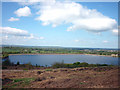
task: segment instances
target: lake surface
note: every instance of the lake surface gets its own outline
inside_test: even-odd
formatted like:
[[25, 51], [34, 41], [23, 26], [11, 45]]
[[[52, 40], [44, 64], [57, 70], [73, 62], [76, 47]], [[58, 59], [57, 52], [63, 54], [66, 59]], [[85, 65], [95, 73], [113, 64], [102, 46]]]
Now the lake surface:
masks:
[[43, 66], [47, 65], [49, 66], [56, 62], [60, 62], [64, 61], [64, 63], [68, 63], [81, 62], [86, 62], [90, 64], [107, 64], [112, 65], [110, 64], [114, 65], [118, 65], [118, 58], [116, 57], [98, 56], [92, 55], [10, 55], [9, 58], [11, 62], [17, 63], [18, 61], [22, 64], [24, 64], [30, 62], [31, 62], [32, 65], [37, 65], [35, 64]]

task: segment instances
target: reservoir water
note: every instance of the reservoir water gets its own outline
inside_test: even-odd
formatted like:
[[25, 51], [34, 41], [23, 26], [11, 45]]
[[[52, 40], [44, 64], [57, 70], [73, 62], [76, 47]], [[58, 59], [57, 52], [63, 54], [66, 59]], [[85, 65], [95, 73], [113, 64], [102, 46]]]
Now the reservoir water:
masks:
[[31, 62], [32, 65], [37, 65], [35, 64], [42, 66], [48, 65], [49, 66], [56, 62], [60, 62], [64, 61], [64, 63], [68, 63], [81, 62], [86, 62], [90, 64], [105, 64], [114, 65], [118, 65], [118, 58], [116, 57], [100, 56], [90, 55], [9, 55], [9, 58], [11, 62], [16, 63], [19, 61], [22, 65], [23, 64]]

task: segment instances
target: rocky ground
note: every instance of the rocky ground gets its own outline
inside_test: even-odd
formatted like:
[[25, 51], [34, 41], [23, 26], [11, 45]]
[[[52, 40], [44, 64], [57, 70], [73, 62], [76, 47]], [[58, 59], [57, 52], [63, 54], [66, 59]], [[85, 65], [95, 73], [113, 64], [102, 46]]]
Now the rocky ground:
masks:
[[35, 69], [36, 70], [3, 70], [2, 73], [3, 88], [118, 88], [118, 67], [114, 67], [116, 66], [112, 67], [88, 67], [72, 68], [68, 68], [50, 69], [43, 69], [39, 70]]

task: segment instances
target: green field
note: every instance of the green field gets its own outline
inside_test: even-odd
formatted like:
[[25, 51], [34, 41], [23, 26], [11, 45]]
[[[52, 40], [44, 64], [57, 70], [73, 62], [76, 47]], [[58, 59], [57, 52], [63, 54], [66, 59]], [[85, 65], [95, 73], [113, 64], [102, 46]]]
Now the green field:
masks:
[[2, 56], [3, 58], [8, 56], [8, 54], [90, 54], [103, 55], [107, 55], [118, 54], [118, 50], [116, 49], [100, 49], [86, 48], [70, 48], [56, 47], [18, 47], [12, 46], [8, 46], [6, 47], [2, 47]]

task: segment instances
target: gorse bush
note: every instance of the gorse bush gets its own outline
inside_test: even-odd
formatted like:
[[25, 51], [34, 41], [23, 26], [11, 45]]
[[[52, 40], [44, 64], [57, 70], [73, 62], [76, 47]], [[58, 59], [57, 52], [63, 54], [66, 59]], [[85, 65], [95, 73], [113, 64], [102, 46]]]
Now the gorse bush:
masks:
[[17, 65], [20, 65], [19, 61], [18, 60]]
[[81, 63], [77, 66], [83, 67], [87, 67], [89, 64], [85, 62]]
[[79, 65], [80, 63], [81, 62], [77, 62], [73, 63], [73, 65]]
[[60, 62], [56, 62], [51, 66], [54, 68], [64, 68], [65, 66], [65, 64]]

